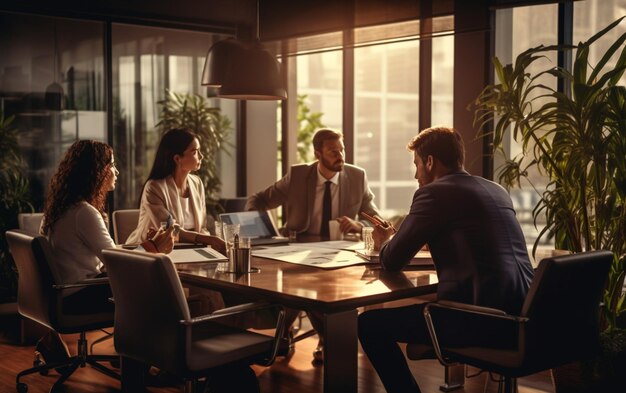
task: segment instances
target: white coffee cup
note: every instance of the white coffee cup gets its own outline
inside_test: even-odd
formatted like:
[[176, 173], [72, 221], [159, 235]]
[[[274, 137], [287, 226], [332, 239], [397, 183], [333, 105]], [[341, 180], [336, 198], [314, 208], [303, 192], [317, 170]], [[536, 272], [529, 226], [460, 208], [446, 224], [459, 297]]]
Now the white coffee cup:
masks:
[[330, 221], [329, 222], [329, 234], [330, 240], [343, 240], [343, 233], [340, 228], [340, 223], [336, 220], [332, 220]]

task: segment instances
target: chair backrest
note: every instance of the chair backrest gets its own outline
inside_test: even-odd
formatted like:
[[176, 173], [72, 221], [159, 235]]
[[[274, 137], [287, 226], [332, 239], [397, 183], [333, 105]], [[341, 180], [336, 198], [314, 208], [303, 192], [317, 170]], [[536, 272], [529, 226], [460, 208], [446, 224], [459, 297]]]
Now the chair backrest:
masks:
[[33, 234], [39, 234], [39, 231], [44, 214], [42, 213], [18, 213], [18, 223], [19, 229], [24, 230]]
[[544, 259], [540, 262], [522, 309], [522, 315], [529, 318], [524, 336], [528, 361], [537, 367], [541, 364], [551, 367], [556, 363], [564, 364], [568, 361], [578, 360], [586, 353], [591, 353], [598, 348], [600, 302], [614, 255], [608, 251], [592, 251]]
[[112, 213], [112, 217], [114, 240], [116, 244], [124, 244], [131, 233], [137, 228], [139, 217], [139, 209], [127, 209], [125, 210], [117, 210]]
[[46, 255], [50, 255], [49, 245], [45, 237], [33, 234], [24, 230], [8, 230], [6, 235], [10, 250], [18, 270], [18, 310], [20, 314], [53, 329], [53, 318], [51, 318], [51, 303], [56, 298], [52, 287], [54, 283], [52, 274], [48, 265]]
[[153, 254], [117, 249], [108, 249], [103, 251], [104, 262], [107, 270], [115, 304], [115, 349], [122, 355], [152, 364], [158, 367], [169, 370], [176, 369], [185, 353], [185, 343], [184, 330], [179, 321], [191, 319], [180, 280], [171, 260], [164, 254]]

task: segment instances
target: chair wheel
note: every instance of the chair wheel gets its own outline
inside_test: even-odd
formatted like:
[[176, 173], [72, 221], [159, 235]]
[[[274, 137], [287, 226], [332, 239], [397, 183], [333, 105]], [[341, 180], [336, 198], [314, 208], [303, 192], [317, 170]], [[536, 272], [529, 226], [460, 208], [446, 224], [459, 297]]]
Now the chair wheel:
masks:
[[17, 383], [16, 385], [16, 389], [18, 393], [27, 393], [28, 389], [27, 385], [24, 383]]
[[[41, 366], [45, 364], [46, 363], [42, 361], [39, 356], [36, 356], [35, 360], [33, 362], [33, 367], [37, 367]], [[39, 371], [39, 374], [43, 376], [47, 376], [49, 374], [49, 370], [47, 369], [43, 369]]]

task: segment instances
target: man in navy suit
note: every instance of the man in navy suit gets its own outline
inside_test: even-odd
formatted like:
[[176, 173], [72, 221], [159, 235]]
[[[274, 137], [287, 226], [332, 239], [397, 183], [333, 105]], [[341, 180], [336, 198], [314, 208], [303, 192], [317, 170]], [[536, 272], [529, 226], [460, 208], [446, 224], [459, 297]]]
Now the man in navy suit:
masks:
[[[395, 235], [389, 240], [395, 230], [390, 226], [376, 226], [373, 235], [375, 246], [380, 248], [380, 262], [384, 270], [395, 271], [402, 269], [425, 244], [429, 247], [438, 275], [437, 298], [496, 308], [515, 314], [519, 312], [531, 282], [533, 270], [529, 260], [525, 241], [508, 193], [498, 184], [470, 174], [463, 169], [464, 157], [464, 145], [460, 134], [451, 128], [437, 127], [424, 130], [409, 143], [408, 148], [413, 153], [419, 187], [414, 196], [410, 211]], [[388, 392], [420, 392], [419, 388], [409, 369], [398, 343], [431, 343], [423, 316], [423, 303], [404, 307], [374, 310], [365, 312], [359, 316], [359, 337], [363, 348], [379, 375]]]

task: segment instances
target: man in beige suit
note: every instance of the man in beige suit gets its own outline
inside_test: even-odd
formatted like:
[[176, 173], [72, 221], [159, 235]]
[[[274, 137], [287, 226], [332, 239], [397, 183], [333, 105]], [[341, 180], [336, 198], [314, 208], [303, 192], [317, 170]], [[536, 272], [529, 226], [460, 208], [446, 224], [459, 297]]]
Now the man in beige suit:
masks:
[[336, 219], [340, 224], [340, 228], [343, 233], [354, 232], [360, 233], [363, 224], [356, 220], [361, 211], [373, 216], [378, 215], [377, 208], [373, 202], [374, 196], [368, 185], [366, 174], [362, 168], [345, 163], [343, 137], [341, 133], [328, 129], [319, 129], [313, 137], [314, 153], [317, 161], [309, 164], [292, 165], [287, 175], [268, 188], [249, 197], [246, 206], [246, 210], [268, 210], [283, 205], [286, 209], [286, 229], [301, 234], [322, 235], [323, 197], [327, 181], [329, 181], [332, 210], [329, 219]]
[[[343, 137], [341, 133], [328, 129], [319, 129], [313, 137], [314, 152], [317, 162], [292, 166], [287, 175], [268, 188], [249, 197], [246, 206], [246, 210], [268, 210], [283, 205], [286, 209], [286, 227], [288, 231], [295, 231], [299, 234], [318, 235], [323, 238], [328, 238], [328, 220], [338, 220], [342, 233], [355, 232], [359, 233], [364, 225], [356, 219], [361, 211], [373, 216], [378, 216], [377, 208], [373, 202], [374, 196], [369, 187], [365, 172], [362, 168], [345, 163]], [[319, 333], [323, 325], [320, 314], [306, 312], [313, 326]], [[315, 362], [323, 362], [323, 338], [321, 334], [319, 342], [313, 354]], [[287, 316], [287, 324], [293, 323], [299, 312], [295, 310], [289, 310]]]

